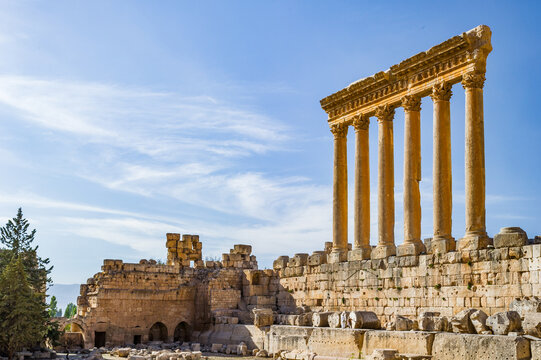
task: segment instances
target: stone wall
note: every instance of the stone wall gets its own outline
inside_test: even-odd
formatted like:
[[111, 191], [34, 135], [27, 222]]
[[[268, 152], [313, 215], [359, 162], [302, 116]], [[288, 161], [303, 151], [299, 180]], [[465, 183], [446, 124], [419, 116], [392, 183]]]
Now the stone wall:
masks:
[[313, 311], [337, 311], [366, 310], [375, 312], [383, 323], [389, 321], [392, 315], [402, 315], [416, 317], [421, 313], [427, 311], [436, 311], [446, 316], [451, 316], [466, 308], [483, 309], [488, 315], [508, 310], [512, 301], [518, 298], [522, 299], [541, 295], [541, 286], [539, 280], [541, 265], [541, 244], [532, 244], [519, 247], [505, 247], [471, 251], [456, 251], [443, 254], [436, 254], [398, 257], [392, 256], [386, 259], [374, 260], [361, 260], [330, 264], [322, 263], [326, 261], [317, 251], [314, 256], [318, 257], [318, 262], [312, 261], [312, 257], [294, 256], [295, 261], [285, 261], [283, 256], [274, 263], [279, 280], [280, 288], [277, 295], [277, 306], [284, 312], [307, 304]]

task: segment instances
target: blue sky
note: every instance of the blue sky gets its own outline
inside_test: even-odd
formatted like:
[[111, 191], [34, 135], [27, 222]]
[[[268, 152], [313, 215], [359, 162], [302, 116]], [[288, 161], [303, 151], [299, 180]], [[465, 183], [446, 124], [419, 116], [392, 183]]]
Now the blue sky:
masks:
[[[494, 51], [489, 55], [485, 91], [487, 202], [487, 229], [492, 236], [503, 226], [522, 226], [531, 238], [541, 234], [541, 156], [538, 88], [540, 51], [538, 22], [539, 2], [481, 1], [443, 2], [277, 1], [1, 1], [0, 6], [0, 223], [14, 216], [19, 205], [37, 230], [41, 254], [51, 258], [55, 283], [81, 283], [98, 271], [104, 258], [118, 258], [127, 261], [165, 257], [165, 232], [198, 233], [203, 241], [204, 258], [218, 256], [237, 243], [251, 243], [262, 267], [269, 267], [278, 255], [321, 250], [325, 241], [331, 241], [332, 139], [319, 100], [356, 80], [372, 74], [482, 23], [492, 27]], [[455, 84], [451, 101], [453, 176], [453, 234], [458, 240], [464, 232], [464, 90]], [[422, 101], [422, 237], [432, 236], [432, 104], [428, 97]], [[403, 110], [397, 109], [395, 123], [396, 243], [402, 242]], [[370, 143], [372, 179], [372, 244], [376, 244], [377, 124], [372, 118]], [[348, 139], [350, 187], [353, 183], [353, 130]]]

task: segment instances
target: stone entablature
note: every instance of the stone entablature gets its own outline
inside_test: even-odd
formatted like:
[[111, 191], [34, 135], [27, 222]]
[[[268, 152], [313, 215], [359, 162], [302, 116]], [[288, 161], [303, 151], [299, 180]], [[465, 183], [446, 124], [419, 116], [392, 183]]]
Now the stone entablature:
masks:
[[481, 25], [475, 28], [409, 58], [396, 65], [391, 66], [388, 70], [379, 72], [369, 77], [356, 81], [345, 88], [321, 100], [321, 105], [328, 115], [328, 123], [353, 122], [353, 115], [362, 114], [366, 116], [374, 116], [378, 106], [387, 104], [396, 107], [400, 106], [405, 95], [422, 97], [430, 95], [435, 84], [442, 82], [453, 84], [460, 82], [466, 73], [484, 73], [486, 69], [486, 59], [492, 48], [490, 40], [491, 32], [489, 26]]

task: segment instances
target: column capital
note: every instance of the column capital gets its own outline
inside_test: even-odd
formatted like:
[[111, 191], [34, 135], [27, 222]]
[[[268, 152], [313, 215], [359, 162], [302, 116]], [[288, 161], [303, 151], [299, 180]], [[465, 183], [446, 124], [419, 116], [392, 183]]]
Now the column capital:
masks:
[[401, 100], [403, 109], [407, 111], [420, 111], [421, 109], [421, 99], [419, 96], [411, 95], [405, 95]]
[[465, 74], [462, 76], [462, 86], [466, 89], [478, 88], [481, 89], [483, 88], [485, 80], [485, 74], [483, 73], [474, 72], [470, 72]]
[[452, 84], [443, 81], [438, 83], [437, 83], [433, 86], [431, 95], [429, 96], [431, 97], [433, 101], [449, 101], [452, 95]]
[[361, 114], [357, 115], [356, 115], [351, 119], [353, 119], [352, 124], [356, 132], [360, 130], [368, 130], [370, 121], [368, 116]]
[[335, 139], [342, 138], [347, 136], [348, 129], [348, 125], [346, 123], [342, 122], [340, 123], [336, 123], [331, 125], [330, 130], [334, 136]]
[[375, 111], [375, 115], [378, 119], [379, 122], [388, 121], [392, 121], [394, 117], [395, 111], [394, 107], [388, 104], [384, 104], [386, 105], [381, 105], [377, 107]]

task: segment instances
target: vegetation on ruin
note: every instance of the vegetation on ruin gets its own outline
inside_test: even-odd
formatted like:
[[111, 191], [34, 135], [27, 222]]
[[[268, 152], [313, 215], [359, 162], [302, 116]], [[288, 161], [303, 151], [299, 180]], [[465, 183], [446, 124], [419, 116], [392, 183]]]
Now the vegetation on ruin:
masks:
[[29, 231], [29, 221], [23, 217], [22, 209], [19, 208], [16, 217], [8, 221], [6, 225], [0, 229], [0, 242], [2, 246], [0, 250], [0, 353], [7, 355], [11, 358], [21, 349], [39, 346], [45, 343], [54, 344], [60, 335], [57, 324], [50, 320], [58, 313], [56, 298], [51, 298], [51, 304], [46, 303], [46, 294], [47, 285], [51, 283], [49, 275], [52, 269], [48, 258], [42, 259], [37, 254], [38, 246], [33, 245], [36, 229]]

